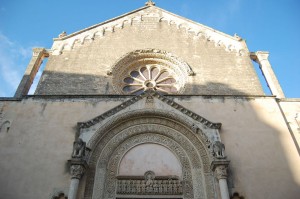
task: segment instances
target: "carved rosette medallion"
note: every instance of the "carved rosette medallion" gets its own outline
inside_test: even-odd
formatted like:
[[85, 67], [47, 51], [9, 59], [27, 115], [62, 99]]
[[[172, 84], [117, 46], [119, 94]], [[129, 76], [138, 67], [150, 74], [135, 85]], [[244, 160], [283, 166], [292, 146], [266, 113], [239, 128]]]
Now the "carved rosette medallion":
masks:
[[158, 92], [166, 94], [179, 94], [183, 92], [188, 76], [194, 74], [192, 70], [187, 63], [183, 61], [177, 57], [165, 51], [154, 49], [146, 49], [144, 50], [138, 50], [129, 53], [117, 61], [117, 62], [108, 73], [112, 75], [113, 87], [115, 91], [119, 94], [133, 94], [137, 95], [145, 91], [150, 90], [155, 90]]
[[71, 165], [70, 170], [70, 171], [72, 178], [80, 179], [84, 173], [85, 171], [85, 169], [83, 165]]
[[172, 70], [160, 65], [153, 64], [149, 65], [145, 65], [141, 64], [142, 65], [137, 68], [131, 70], [133, 71], [129, 71], [127, 76], [123, 79], [122, 91], [127, 94], [140, 94], [145, 91], [150, 90], [155, 90], [161, 93], [166, 93], [164, 94], [173, 93], [177, 93], [180, 87], [177, 82], [178, 76]]

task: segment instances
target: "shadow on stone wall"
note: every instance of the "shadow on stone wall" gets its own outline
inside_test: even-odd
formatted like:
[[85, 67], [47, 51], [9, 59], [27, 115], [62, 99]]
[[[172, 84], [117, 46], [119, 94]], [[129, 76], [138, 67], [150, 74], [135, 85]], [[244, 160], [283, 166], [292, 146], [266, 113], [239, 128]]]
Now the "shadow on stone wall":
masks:
[[[228, 158], [231, 162], [230, 167], [229, 187], [232, 197], [236, 191], [246, 198], [295, 199], [300, 193], [299, 184], [295, 180], [295, 171], [288, 153], [297, 154], [284, 120], [280, 120], [281, 114], [273, 97], [256, 96], [248, 94], [232, 88], [228, 85], [216, 82], [210, 82], [205, 85], [186, 85], [190, 92], [186, 95], [167, 95], [167, 97], [177, 100], [179, 104], [214, 122], [222, 122], [222, 128], [220, 134], [225, 145]], [[30, 189], [24, 194], [24, 184], [34, 182], [39, 187], [39, 181], [43, 181], [45, 176], [29, 175], [36, 172], [36, 168], [44, 171], [46, 175], [51, 175], [51, 165], [39, 169], [35, 156], [29, 156], [18, 160], [18, 165], [11, 165], [19, 155], [10, 155], [10, 159], [6, 158], [9, 152], [18, 148], [33, 154], [43, 153], [47, 155], [46, 160], [50, 158], [53, 164], [62, 164], [61, 160], [65, 159], [64, 163], [71, 157], [72, 151], [62, 153], [71, 156], [57, 158], [60, 154], [48, 153], [42, 150], [51, 150], [54, 145], [57, 151], [64, 150], [63, 145], [57, 145], [56, 140], [64, 140], [64, 145], [71, 149], [74, 141], [68, 139], [75, 136], [76, 123], [91, 119], [95, 116], [103, 113], [105, 109], [96, 108], [95, 104], [101, 104], [103, 100], [108, 101], [112, 100], [122, 103], [130, 96], [121, 96], [114, 94], [111, 85], [110, 77], [97, 77], [89, 75], [63, 74], [54, 74], [58, 77], [38, 89], [37, 96], [27, 96], [19, 102], [6, 102], [6, 107], [2, 114], [4, 119], [15, 119], [10, 129], [10, 133], [0, 139], [0, 158], [6, 161], [1, 161], [0, 168], [4, 173], [0, 180], [0, 191], [4, 198], [18, 198], [22, 195], [25, 199], [35, 195], [35, 191]], [[43, 149], [38, 142], [27, 143], [21, 140], [30, 134], [35, 140], [44, 139], [42, 132], [32, 132], [32, 125], [41, 125], [41, 128], [46, 128], [46, 123], [56, 124], [58, 126], [66, 126], [71, 125], [72, 132], [64, 131], [52, 131], [52, 129], [44, 129], [45, 132], [51, 132], [54, 139], [47, 140], [47, 144]], [[56, 182], [46, 181], [41, 189], [39, 198], [45, 198], [49, 193], [49, 187], [57, 187]], [[66, 91], [61, 84], [67, 78], [72, 79], [70, 87], [74, 92]], [[38, 112], [43, 111], [43, 115], [34, 115], [30, 117], [24, 114], [32, 109]], [[75, 110], [82, 104], [87, 110], [89, 114]], [[66, 123], [69, 117], [73, 117], [74, 124]], [[267, 120], [276, 120], [276, 126], [272, 125]], [[22, 128], [16, 126], [21, 121], [30, 125], [20, 125]], [[51, 90], [51, 96], [47, 95], [48, 88]], [[287, 148], [286, 139], [291, 145]], [[43, 157], [37, 162], [44, 162]], [[21, 165], [27, 165], [26, 170]], [[8, 141], [11, 145], [3, 144]], [[12, 108], [17, 104], [18, 108]], [[56, 106], [64, 106], [60, 109]], [[63, 114], [65, 117], [57, 117]], [[17, 175], [19, 180], [15, 181]], [[44, 104], [48, 105], [43, 109]]]
[[[96, 75], [84, 74], [54, 72], [44, 71], [39, 83], [35, 91], [35, 95], [96, 95], [111, 94], [109, 95], [117, 94], [113, 88], [112, 79], [112, 75], [100, 76]], [[204, 84], [186, 84], [182, 94], [187, 95], [262, 95], [263, 93], [261, 87], [255, 87], [250, 81], [248, 85], [243, 84], [238, 88], [233, 88], [223, 83], [221, 78], [219, 82], [207, 82]], [[187, 81], [194, 82], [199, 77], [195, 76], [189, 76]]]

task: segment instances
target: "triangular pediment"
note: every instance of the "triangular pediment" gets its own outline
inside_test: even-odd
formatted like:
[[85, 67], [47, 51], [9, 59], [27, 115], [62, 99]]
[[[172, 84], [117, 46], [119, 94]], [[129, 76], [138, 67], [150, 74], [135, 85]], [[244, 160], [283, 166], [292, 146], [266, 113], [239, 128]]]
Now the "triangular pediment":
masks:
[[228, 51], [234, 50], [238, 52], [244, 51], [243, 49], [245, 48], [244, 41], [239, 37], [226, 34], [204, 25], [185, 18], [177, 15], [173, 13], [167, 11], [156, 6], [146, 6], [106, 21], [89, 27], [71, 34], [67, 35], [61, 34], [59, 38], [54, 38], [54, 43], [51, 50], [53, 55], [57, 55], [61, 54], [65, 50], [71, 50], [75, 43], [83, 44], [87, 41], [92, 41], [98, 37], [105, 37], [107, 32], [112, 33], [116, 32], [117, 29], [122, 29], [126, 26], [131, 26], [135, 24], [151, 18], [153, 23], [153, 19], [156, 23], [166, 23], [171, 26], [175, 26], [178, 28], [195, 37], [203, 39], [209, 42], [213, 42], [217, 46], [225, 47], [223, 48]]
[[153, 103], [153, 100], [156, 99], [161, 103], [167, 106], [168, 110], [166, 108], [166, 112], [171, 110], [177, 114], [181, 114], [200, 124], [203, 128], [214, 129], [221, 129], [221, 123], [216, 123], [212, 122], [205, 118], [188, 109], [171, 99], [155, 91], [149, 90], [139, 95], [135, 96], [128, 100], [98, 116], [92, 119], [85, 122], [79, 122], [78, 125], [80, 129], [84, 129], [92, 127], [114, 116], [119, 114], [120, 112], [125, 111], [130, 112], [130, 110], [137, 110], [136, 104], [141, 101], [144, 100], [146, 104], [145, 107], [141, 107], [140, 109], [150, 109], [154, 110], [159, 108], [163, 108], [163, 106], [151, 107], [147, 107], [147, 103]]

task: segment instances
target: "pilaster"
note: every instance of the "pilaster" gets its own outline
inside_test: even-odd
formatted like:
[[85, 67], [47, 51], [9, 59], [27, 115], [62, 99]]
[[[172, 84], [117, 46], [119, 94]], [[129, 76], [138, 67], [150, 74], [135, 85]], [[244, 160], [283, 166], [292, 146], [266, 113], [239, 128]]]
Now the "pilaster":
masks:
[[258, 51], [250, 54], [250, 56], [252, 60], [258, 63], [263, 74], [270, 89], [272, 94], [276, 96], [278, 98], [285, 98], [284, 94], [276, 76], [274, 72], [268, 59], [269, 55], [269, 52], [262, 51]]
[[49, 54], [45, 48], [33, 48], [33, 54], [31, 59], [28, 65], [24, 75], [18, 87], [14, 97], [16, 98], [20, 98], [23, 96], [27, 95], [35, 77], [40, 67], [44, 58], [49, 56]]
[[221, 199], [229, 199], [229, 193], [228, 189], [227, 180], [228, 175], [227, 172], [228, 166], [230, 161], [223, 159], [221, 160], [216, 160], [212, 162], [211, 166], [212, 172], [213, 170], [217, 179], [218, 179], [220, 191], [221, 197]]

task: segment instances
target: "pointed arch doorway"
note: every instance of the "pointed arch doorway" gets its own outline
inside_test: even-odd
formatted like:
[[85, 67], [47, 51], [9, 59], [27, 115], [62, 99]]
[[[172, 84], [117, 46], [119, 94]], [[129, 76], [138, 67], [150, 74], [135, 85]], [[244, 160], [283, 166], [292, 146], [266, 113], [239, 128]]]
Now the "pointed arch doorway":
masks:
[[[121, 114], [113, 120], [107, 123], [97, 130], [90, 140], [88, 144], [92, 151], [89, 161], [89, 168], [87, 172], [87, 180], [85, 190], [85, 198], [97, 199], [136, 198], [153, 198], [160, 199], [164, 198], [183, 199], [188, 199], [197, 198], [201, 199], [214, 198], [215, 188], [213, 174], [210, 168], [210, 157], [209, 140], [195, 133], [189, 123], [183, 118], [177, 115], [171, 115], [163, 111], [153, 110], [139, 110], [124, 114]], [[147, 172], [152, 173], [148, 179]]]

